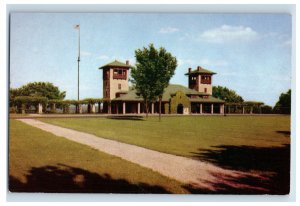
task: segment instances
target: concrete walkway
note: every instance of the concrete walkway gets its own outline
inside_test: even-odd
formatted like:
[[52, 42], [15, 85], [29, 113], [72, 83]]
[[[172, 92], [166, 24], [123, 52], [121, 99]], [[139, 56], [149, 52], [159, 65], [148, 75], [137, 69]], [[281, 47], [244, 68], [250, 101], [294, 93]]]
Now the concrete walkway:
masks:
[[161, 174], [176, 180], [193, 187], [196, 188], [214, 191], [219, 190], [219, 186], [221, 185], [232, 188], [240, 188], [264, 191], [264, 189], [262, 188], [251, 186], [244, 183], [240, 183], [239, 179], [248, 177], [257, 178], [263, 178], [261, 176], [243, 172], [223, 169], [212, 164], [179, 156], [159, 152], [137, 146], [106, 139], [98, 137], [94, 135], [57, 126], [42, 122], [35, 119], [18, 119], [27, 124], [51, 133], [57, 136], [63, 137], [68, 139], [91, 147], [103, 152], [116, 156], [144, 167], [149, 168]]

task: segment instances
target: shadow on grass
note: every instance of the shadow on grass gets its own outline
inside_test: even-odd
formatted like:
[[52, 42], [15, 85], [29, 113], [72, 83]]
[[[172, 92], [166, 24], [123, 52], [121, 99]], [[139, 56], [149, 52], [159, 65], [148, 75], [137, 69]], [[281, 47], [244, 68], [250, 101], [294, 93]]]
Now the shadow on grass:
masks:
[[276, 133], [282, 134], [286, 137], [290, 137], [291, 132], [290, 131], [286, 131], [278, 130], [280, 131], [276, 131]]
[[170, 193], [162, 187], [158, 186], [154, 186], [143, 183], [133, 184], [124, 179], [112, 179], [109, 174], [100, 175], [80, 168], [71, 167], [66, 165], [60, 164], [56, 166], [46, 166], [37, 168], [33, 167], [29, 172], [27, 176], [27, 182], [23, 183], [15, 177], [11, 176], [9, 178], [9, 190], [12, 192], [32, 192], [65, 193], [160, 193]]
[[[208, 150], [199, 150], [199, 153], [194, 153], [194, 157], [200, 160], [209, 162], [226, 169], [237, 170], [259, 175], [266, 178], [257, 178], [248, 176], [240, 178], [234, 181], [239, 184], [247, 184], [254, 188], [257, 187], [265, 189], [266, 191], [261, 190], [255, 191], [255, 189], [239, 188], [241, 189], [234, 188], [227, 185], [215, 185], [216, 188], [220, 188], [219, 193], [240, 194], [288, 194], [290, 186], [290, 145], [285, 145], [281, 147], [262, 147], [240, 146], [221, 145], [219, 146], [215, 146], [214, 149]], [[198, 191], [191, 188], [186, 188], [195, 193], [203, 193], [203, 191]]]
[[129, 115], [120, 115], [116, 116], [108, 116], [107, 119], [123, 120], [134, 120], [141, 121], [145, 120], [143, 118], [143, 116]]

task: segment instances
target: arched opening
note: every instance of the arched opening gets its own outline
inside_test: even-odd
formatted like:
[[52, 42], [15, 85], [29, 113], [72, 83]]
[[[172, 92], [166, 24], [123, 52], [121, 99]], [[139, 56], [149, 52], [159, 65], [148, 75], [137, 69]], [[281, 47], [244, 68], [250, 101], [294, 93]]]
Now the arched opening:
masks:
[[177, 109], [177, 114], [183, 114], [183, 105], [182, 104], [178, 104]]

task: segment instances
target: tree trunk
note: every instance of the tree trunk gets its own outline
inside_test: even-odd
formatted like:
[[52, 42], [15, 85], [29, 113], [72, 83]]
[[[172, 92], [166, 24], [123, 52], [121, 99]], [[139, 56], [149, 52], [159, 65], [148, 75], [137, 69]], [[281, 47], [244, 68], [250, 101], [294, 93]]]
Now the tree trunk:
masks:
[[161, 121], [161, 108], [162, 102], [162, 98], [160, 95], [159, 100], [159, 121]]
[[146, 111], [146, 118], [148, 118], [149, 107], [148, 106], [148, 101], [146, 99], [145, 103]]

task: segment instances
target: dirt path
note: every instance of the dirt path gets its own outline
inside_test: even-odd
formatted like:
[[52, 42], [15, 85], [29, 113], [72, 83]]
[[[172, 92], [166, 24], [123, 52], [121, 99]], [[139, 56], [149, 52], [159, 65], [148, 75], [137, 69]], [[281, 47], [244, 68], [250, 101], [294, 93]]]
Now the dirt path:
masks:
[[241, 188], [253, 190], [264, 191], [264, 189], [246, 184], [238, 180], [248, 177], [257, 178], [261, 178], [259, 176], [247, 173], [231, 170], [223, 169], [212, 164], [179, 156], [159, 152], [137, 146], [106, 139], [90, 134], [56, 126], [33, 119], [19, 119], [23, 122], [30, 125], [51, 133], [57, 136], [63, 137], [76, 142], [87, 145], [100, 151], [116, 156], [144, 167], [149, 168], [166, 176], [179, 181], [194, 188], [212, 191], [220, 190], [220, 187]]

